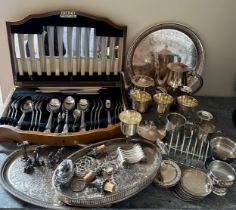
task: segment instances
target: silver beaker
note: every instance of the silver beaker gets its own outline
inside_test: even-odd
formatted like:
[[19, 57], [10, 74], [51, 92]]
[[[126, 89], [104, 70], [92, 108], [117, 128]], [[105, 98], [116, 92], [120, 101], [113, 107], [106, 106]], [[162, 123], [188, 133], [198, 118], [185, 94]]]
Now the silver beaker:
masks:
[[126, 138], [130, 137], [136, 134], [137, 128], [142, 119], [142, 117], [140, 113], [134, 110], [125, 110], [119, 114], [119, 118], [121, 122], [121, 129], [122, 133], [126, 136]]

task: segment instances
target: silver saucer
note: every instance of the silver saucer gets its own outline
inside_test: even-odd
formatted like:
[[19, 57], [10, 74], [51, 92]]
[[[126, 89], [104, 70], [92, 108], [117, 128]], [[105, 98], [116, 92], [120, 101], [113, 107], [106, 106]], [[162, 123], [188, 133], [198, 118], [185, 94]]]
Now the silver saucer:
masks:
[[213, 186], [213, 185], [211, 180], [205, 172], [199, 169], [188, 169], [184, 171], [182, 176], [180, 180], [180, 184], [181, 184], [183, 190], [187, 193], [193, 196], [200, 197], [204, 197], [208, 195], [212, 192]]

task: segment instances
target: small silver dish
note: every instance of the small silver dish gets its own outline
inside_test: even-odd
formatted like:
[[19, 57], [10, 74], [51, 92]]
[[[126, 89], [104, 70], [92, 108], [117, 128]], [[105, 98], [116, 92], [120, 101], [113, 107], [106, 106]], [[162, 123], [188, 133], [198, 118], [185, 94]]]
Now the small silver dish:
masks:
[[210, 140], [210, 144], [212, 155], [215, 159], [224, 160], [224, 161], [228, 161], [232, 160], [236, 158], [236, 143], [232, 140], [228, 138], [224, 137], [216, 137]]
[[164, 160], [161, 162], [161, 166], [159, 170], [157, 175], [154, 180], [154, 183], [160, 186], [165, 188], [169, 188], [175, 186], [179, 181], [181, 177], [181, 170], [180, 168], [174, 161], [170, 160]]

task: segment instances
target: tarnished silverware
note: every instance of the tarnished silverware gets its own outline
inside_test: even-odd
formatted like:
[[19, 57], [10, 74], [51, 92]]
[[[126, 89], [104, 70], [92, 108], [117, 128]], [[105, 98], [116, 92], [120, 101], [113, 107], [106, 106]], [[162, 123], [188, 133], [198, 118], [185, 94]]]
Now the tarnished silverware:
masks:
[[132, 164], [140, 162], [140, 161], [145, 159], [145, 155], [142, 148], [139, 144], [135, 144], [132, 148], [128, 149], [123, 149], [120, 147], [117, 148], [118, 156], [119, 161], [120, 159], [121, 164], [128, 163]]
[[18, 113], [18, 108], [21, 100], [21, 96], [20, 99], [18, 99], [14, 105], [14, 111], [15, 109], [14, 114], [13, 116], [12, 114], [12, 119], [10, 123], [10, 124], [14, 125], [15, 121], [16, 118]]
[[72, 132], [73, 130], [75, 133], [76, 129], [76, 123], [78, 119], [79, 119], [81, 115], [81, 111], [77, 109], [74, 109], [73, 114], [74, 120], [72, 128]]
[[42, 110], [41, 110], [43, 103], [43, 101], [41, 101], [38, 106], [39, 114], [39, 118], [37, 123], [36, 124], [35, 131], [37, 129], [38, 132], [40, 128], [41, 119], [42, 115]]
[[89, 130], [91, 130], [94, 125], [95, 127], [96, 122], [95, 113], [93, 113], [95, 109], [96, 105], [96, 103], [94, 99], [93, 100], [93, 105], [90, 112], [90, 126]]
[[61, 111], [60, 113], [59, 111], [57, 118], [57, 125], [54, 132], [57, 133], [58, 133], [60, 124], [62, 117]]
[[66, 117], [65, 115], [65, 124], [64, 124], [62, 133], [68, 133], [69, 131], [68, 119], [69, 117], [69, 112], [73, 110], [75, 106], [75, 99], [73, 97], [69, 96], [67, 96], [64, 100], [62, 107], [62, 109], [65, 113]]
[[107, 127], [111, 126], [112, 125], [111, 112], [112, 108], [113, 110], [113, 106], [111, 100], [107, 99], [105, 102], [105, 104], [104, 108], [107, 112], [107, 120], [108, 124]]
[[17, 124], [16, 128], [21, 129], [22, 123], [23, 122], [25, 117], [27, 113], [32, 112], [33, 107], [32, 106], [32, 100], [30, 99], [25, 99], [22, 104], [21, 107], [22, 114]]
[[61, 104], [60, 100], [56, 98], [52, 98], [47, 105], [47, 111], [50, 112], [50, 116], [49, 116], [47, 124], [45, 128], [44, 132], [51, 132], [52, 120], [54, 112], [55, 113], [60, 109], [61, 105]]
[[89, 111], [90, 107], [90, 104], [88, 100], [86, 99], [80, 99], [78, 103], [78, 108], [81, 112], [81, 119], [80, 130], [86, 131], [84, 130], [86, 130], [85, 117], [85, 113]]

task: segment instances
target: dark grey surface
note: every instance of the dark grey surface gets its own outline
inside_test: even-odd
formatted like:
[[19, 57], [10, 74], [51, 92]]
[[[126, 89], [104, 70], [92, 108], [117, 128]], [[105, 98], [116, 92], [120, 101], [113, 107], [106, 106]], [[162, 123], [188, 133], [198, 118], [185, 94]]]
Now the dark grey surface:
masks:
[[[169, 189], [163, 189], [152, 184], [147, 188], [141, 192], [129, 199], [113, 205], [110, 207], [119, 209], [124, 208], [147, 208], [170, 209], [232, 209], [236, 209], [236, 182], [231, 188], [230, 187], [226, 196], [222, 197], [217, 196], [213, 194], [210, 195], [201, 201], [195, 202], [184, 202], [174, 197], [174, 196]], [[214, 121], [217, 129], [223, 131], [223, 135], [236, 140], [236, 129], [233, 124], [232, 117], [233, 112], [236, 107], [236, 98], [228, 98], [198, 97], [200, 105], [198, 109], [202, 109], [206, 110], [210, 112], [214, 115]], [[0, 186], [0, 208], [38, 208], [34, 206], [21, 201], [18, 199], [13, 197]], [[15, 144], [11, 143], [1, 143], [0, 148], [0, 163], [2, 163], [7, 156], [5, 153], [10, 154], [8, 153], [16, 148]]]

